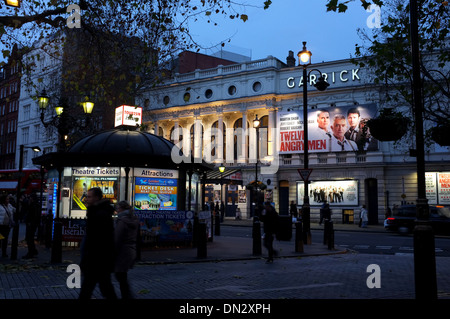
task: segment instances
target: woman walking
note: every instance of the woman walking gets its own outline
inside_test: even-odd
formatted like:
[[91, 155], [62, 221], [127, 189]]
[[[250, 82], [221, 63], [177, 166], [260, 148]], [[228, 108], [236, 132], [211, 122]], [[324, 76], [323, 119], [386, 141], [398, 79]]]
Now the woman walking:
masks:
[[116, 210], [118, 214], [116, 223], [115, 232], [116, 261], [115, 264], [115, 276], [119, 282], [122, 299], [129, 299], [133, 298], [130, 288], [127, 276], [128, 270], [132, 268], [136, 259], [136, 249], [139, 227], [139, 219], [134, 214], [131, 206], [125, 201], [121, 201], [116, 206]]
[[7, 249], [9, 234], [12, 227], [14, 223], [14, 217], [15, 209], [9, 202], [9, 195], [3, 194], [0, 197], [0, 233], [3, 238], [0, 240], [0, 244], [2, 249], [2, 257], [4, 258], [8, 257], [7, 253]]

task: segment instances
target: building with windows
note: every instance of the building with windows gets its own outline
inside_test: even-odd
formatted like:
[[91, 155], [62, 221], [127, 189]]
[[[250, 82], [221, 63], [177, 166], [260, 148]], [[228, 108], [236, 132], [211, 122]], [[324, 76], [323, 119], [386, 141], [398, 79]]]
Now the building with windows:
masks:
[[0, 73], [0, 169], [11, 169], [15, 167], [15, 158], [16, 142], [18, 119], [18, 114], [21, 80], [20, 76], [21, 68], [18, 46], [15, 45], [7, 62], [3, 67]]
[[[222, 174], [216, 170], [201, 178], [207, 185], [198, 195], [198, 204], [225, 201], [227, 217], [234, 217], [238, 207], [243, 217], [251, 217], [257, 204], [263, 200], [273, 202], [280, 214], [288, 214], [291, 201], [302, 207], [304, 183], [298, 171], [304, 166], [303, 147], [303, 119], [302, 68], [295, 65], [292, 50], [285, 63], [271, 56], [264, 59], [214, 67], [182, 74], [175, 74], [160, 85], [145, 92], [137, 101], [137, 105], [144, 106], [144, 119], [149, 131], [170, 140], [181, 148], [185, 154], [193, 154], [195, 158], [227, 167]], [[365, 134], [366, 140], [356, 139], [367, 120], [377, 116], [380, 108], [385, 107], [380, 87], [371, 82], [370, 71], [356, 66], [349, 59], [312, 64], [307, 69], [312, 70], [308, 84], [309, 166], [312, 170], [309, 179], [309, 192], [312, 220], [318, 220], [320, 207], [325, 200], [330, 202], [335, 222], [352, 222], [356, 220], [362, 205], [366, 205], [369, 212], [369, 223], [376, 224], [383, 220], [388, 207], [406, 202], [415, 202], [417, 191], [415, 158], [410, 156], [409, 149], [414, 148], [414, 141], [405, 139], [400, 142], [381, 142]], [[428, 181], [429, 204], [450, 205], [445, 183], [438, 183], [450, 169], [449, 148], [432, 143], [426, 155], [426, 170], [431, 174]], [[313, 87], [321, 74], [330, 85], [326, 91], [318, 91]], [[256, 181], [260, 181], [259, 192], [252, 191], [250, 186]], [[252, 122], [257, 118], [261, 121], [259, 128], [255, 129]], [[356, 134], [349, 127], [355, 127]]]

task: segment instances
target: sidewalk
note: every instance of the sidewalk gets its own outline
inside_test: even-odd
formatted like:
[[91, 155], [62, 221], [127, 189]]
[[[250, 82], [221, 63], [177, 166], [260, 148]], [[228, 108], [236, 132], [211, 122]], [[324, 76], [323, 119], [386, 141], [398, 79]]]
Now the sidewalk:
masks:
[[[141, 252], [141, 264], [156, 264], [185, 263], [219, 261], [259, 259], [267, 257], [267, 251], [262, 244], [261, 255], [257, 256], [253, 256], [253, 240], [251, 237], [251, 232], [252, 220], [226, 220], [220, 225], [249, 227], [249, 237], [213, 236], [213, 241], [207, 243], [207, 253], [205, 258], [198, 258], [198, 249], [194, 247], [184, 247], [144, 249]], [[309, 245], [303, 244], [303, 252], [295, 252], [295, 227], [290, 241], [274, 241], [274, 247], [278, 252], [278, 258], [316, 256], [342, 253], [346, 253], [347, 250], [336, 245], [333, 250], [329, 250], [327, 245], [319, 244], [321, 239], [314, 238], [313, 243]], [[21, 224], [20, 229], [18, 252], [18, 257], [16, 261], [9, 258], [0, 258], [0, 267], [7, 267], [6, 265], [15, 265], [20, 268], [58, 266], [50, 264], [51, 258], [51, 250], [42, 245], [36, 244], [39, 254], [34, 259], [21, 259], [27, 252], [27, 247], [24, 239], [25, 229], [25, 225]], [[79, 264], [80, 258], [80, 248], [63, 247], [62, 258], [62, 266], [70, 264]], [[323, 229], [323, 226], [315, 225], [311, 225], [311, 229]], [[357, 229], [362, 230], [356, 225], [345, 225]], [[10, 245], [7, 252], [10, 256]], [[363, 231], [369, 231], [369, 227]]]

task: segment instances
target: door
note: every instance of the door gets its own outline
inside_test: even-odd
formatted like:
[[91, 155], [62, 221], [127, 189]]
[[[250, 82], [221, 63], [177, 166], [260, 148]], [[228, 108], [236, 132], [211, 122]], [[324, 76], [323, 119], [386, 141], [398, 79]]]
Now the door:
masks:
[[289, 181], [280, 181], [279, 186], [279, 214], [282, 215], [289, 215]]
[[369, 178], [365, 180], [365, 202], [366, 208], [368, 211], [368, 224], [370, 225], [374, 225], [378, 224], [378, 192], [377, 179], [373, 178]]

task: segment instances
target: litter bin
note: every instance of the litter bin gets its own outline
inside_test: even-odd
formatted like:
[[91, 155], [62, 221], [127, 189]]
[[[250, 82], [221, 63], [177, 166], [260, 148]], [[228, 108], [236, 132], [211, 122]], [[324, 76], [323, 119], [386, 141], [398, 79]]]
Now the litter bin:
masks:
[[292, 218], [288, 215], [279, 215], [278, 220], [279, 220], [278, 227], [277, 236], [277, 240], [284, 241], [290, 241], [292, 237]]

